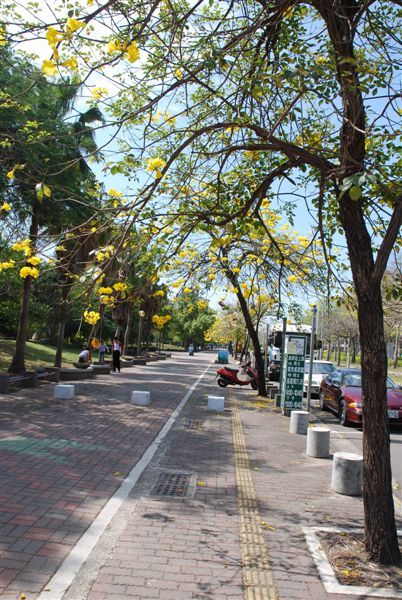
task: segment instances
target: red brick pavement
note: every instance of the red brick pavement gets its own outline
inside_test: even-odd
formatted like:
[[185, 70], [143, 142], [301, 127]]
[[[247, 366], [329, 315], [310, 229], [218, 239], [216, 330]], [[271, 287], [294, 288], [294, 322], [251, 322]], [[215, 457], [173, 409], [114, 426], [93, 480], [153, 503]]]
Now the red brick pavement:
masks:
[[[6, 452], [9, 482], [3, 491], [7, 491], [5, 529], [8, 545], [3, 557], [5, 584], [2, 599], [9, 600], [17, 598], [16, 592], [24, 591], [28, 600], [34, 599], [65, 556], [82, 534], [154, 437], [195, 378], [204, 368], [211, 356], [197, 355], [191, 363], [185, 356], [171, 363], [153, 366], [153, 375], [147, 375], [149, 367], [104, 378], [77, 386], [79, 397], [68, 404], [56, 403], [40, 391], [35, 399], [27, 401], [22, 393], [11, 411], [5, 398], [7, 440], [12, 444]], [[206, 410], [207, 393], [224, 395], [226, 391], [217, 389], [211, 372], [196, 390], [149, 466], [62, 600], [184, 599], [235, 600], [244, 597], [237, 508], [230, 410], [219, 416]], [[264, 533], [280, 600], [345, 600], [351, 596], [326, 593], [308, 549], [302, 526], [363, 526], [362, 499], [333, 494], [329, 488], [331, 461], [308, 458], [305, 454], [306, 437], [288, 434], [289, 420], [273, 410], [251, 402], [256, 393], [243, 390], [236, 391], [259, 504]], [[194, 494], [186, 498], [161, 498], [150, 494], [161, 469], [193, 473]], [[153, 401], [148, 409], [130, 407], [127, 397], [131, 383], [140, 377], [142, 381], [141, 389], [151, 389]], [[333, 440], [331, 450], [338, 451], [343, 440]]]
[[[27, 389], [0, 397], [2, 444], [1, 460], [2, 468], [1, 474], [0, 597], [5, 600], [17, 598], [22, 591], [30, 600], [40, 591], [112, 495], [155, 437], [190, 386], [212, 358], [208, 356], [190, 368], [185, 356], [141, 367], [124, 369], [121, 374], [99, 376], [94, 380], [83, 381], [75, 384], [76, 396], [72, 401], [53, 400], [53, 385], [45, 385], [33, 390]], [[130, 404], [130, 389], [142, 389], [151, 391], [152, 405], [143, 409]]]

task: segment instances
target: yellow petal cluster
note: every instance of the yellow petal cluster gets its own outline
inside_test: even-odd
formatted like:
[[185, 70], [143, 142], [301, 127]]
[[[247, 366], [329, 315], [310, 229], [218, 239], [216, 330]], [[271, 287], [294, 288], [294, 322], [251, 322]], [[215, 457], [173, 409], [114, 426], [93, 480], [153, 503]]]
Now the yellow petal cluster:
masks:
[[6, 211], [10, 211], [11, 209], [11, 205], [9, 203], [5, 202], [0, 206], [0, 210]]
[[81, 28], [85, 27], [86, 23], [75, 18], [68, 18], [66, 24], [66, 32], [69, 36], [70, 35]]
[[19, 273], [20, 277], [25, 279], [25, 278], [29, 276], [34, 278], [38, 278], [39, 274], [39, 270], [35, 267], [30, 267], [26, 266], [22, 268], [21, 268]]
[[12, 268], [15, 266], [15, 261], [11, 259], [7, 261], [0, 262], [0, 271]]
[[63, 40], [64, 36], [63, 32], [58, 30], [51, 26], [47, 29], [46, 36], [46, 38], [50, 47], [54, 49], [58, 43], [62, 40]]
[[27, 261], [30, 265], [35, 266], [39, 265], [42, 261], [40, 257], [36, 256], [33, 256], [29, 258], [28, 257]]
[[158, 316], [160, 315], [155, 315], [152, 317], [152, 321], [157, 328], [158, 329], [162, 329], [167, 322], [171, 320], [171, 316], [170, 315]]
[[110, 287], [100, 287], [98, 291], [98, 292], [100, 295], [105, 294], [112, 294], [113, 292], [112, 288]]
[[122, 282], [118, 282], [113, 285], [113, 289], [118, 292], [124, 292], [126, 291], [128, 287], [126, 283]]
[[23, 251], [26, 257], [32, 256], [31, 255], [32, 251], [30, 245], [30, 240], [28, 239], [22, 240], [24, 241], [14, 243], [12, 247], [13, 250], [19, 251]]
[[42, 63], [42, 70], [45, 75], [52, 76], [56, 75], [57, 71], [57, 66], [54, 60], [48, 59], [49, 60], [44, 60]]
[[84, 313], [83, 318], [84, 316], [84, 321], [92, 325], [96, 325], [100, 318], [100, 313], [95, 311], [93, 311], [85, 310]]

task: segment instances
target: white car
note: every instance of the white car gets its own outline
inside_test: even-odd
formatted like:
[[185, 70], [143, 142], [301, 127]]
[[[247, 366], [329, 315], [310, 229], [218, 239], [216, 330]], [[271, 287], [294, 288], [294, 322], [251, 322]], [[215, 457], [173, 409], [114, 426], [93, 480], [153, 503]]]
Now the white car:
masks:
[[[311, 397], [319, 397], [320, 389], [322, 380], [331, 372], [336, 369], [335, 365], [331, 361], [315, 360], [314, 359], [313, 364], [311, 386]], [[310, 365], [310, 361], [307, 360], [305, 364], [304, 385], [303, 390], [305, 396], [307, 393], [308, 384], [308, 380]]]

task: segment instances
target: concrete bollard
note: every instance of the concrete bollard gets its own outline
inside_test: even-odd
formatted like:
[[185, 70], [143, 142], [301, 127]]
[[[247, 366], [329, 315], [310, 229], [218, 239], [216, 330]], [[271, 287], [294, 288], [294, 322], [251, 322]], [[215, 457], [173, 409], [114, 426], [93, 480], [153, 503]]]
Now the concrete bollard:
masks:
[[148, 406], [150, 403], [150, 392], [148, 391], [132, 391], [131, 394], [131, 403], [132, 403], [139, 406]]
[[218, 412], [223, 412], [224, 410], [224, 397], [220, 397], [216, 396], [208, 395], [208, 400], [207, 409], [210, 410]]
[[330, 436], [330, 429], [324, 428], [308, 428], [307, 435], [307, 443], [306, 452], [307, 456], [318, 458], [325, 458], [329, 456]]
[[289, 429], [290, 433], [293, 433], [301, 435], [306, 435], [308, 426], [309, 418], [309, 412], [292, 410], [291, 412]]
[[340, 494], [354, 496], [360, 496], [362, 493], [362, 481], [363, 459], [361, 455], [351, 453], [339, 452], [334, 454], [332, 468], [331, 489]]
[[75, 392], [75, 386], [72, 384], [56, 384], [54, 388], [54, 398], [57, 399], [70, 399], [74, 398]]

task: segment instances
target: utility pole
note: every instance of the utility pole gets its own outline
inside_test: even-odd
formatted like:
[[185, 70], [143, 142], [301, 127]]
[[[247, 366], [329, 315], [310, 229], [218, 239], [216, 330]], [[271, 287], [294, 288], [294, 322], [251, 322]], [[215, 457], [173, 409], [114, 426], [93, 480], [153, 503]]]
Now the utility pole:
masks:
[[314, 353], [314, 344], [316, 328], [317, 314], [317, 307], [315, 304], [313, 307], [313, 313], [311, 333], [310, 346], [310, 354], [309, 365], [308, 382], [306, 404], [306, 411], [309, 412], [311, 403], [311, 384], [313, 367]]

